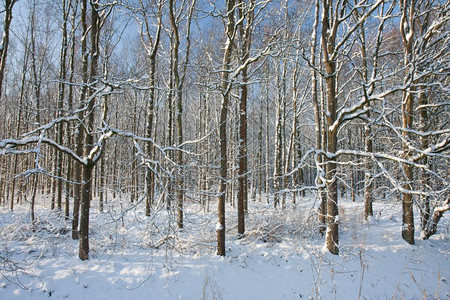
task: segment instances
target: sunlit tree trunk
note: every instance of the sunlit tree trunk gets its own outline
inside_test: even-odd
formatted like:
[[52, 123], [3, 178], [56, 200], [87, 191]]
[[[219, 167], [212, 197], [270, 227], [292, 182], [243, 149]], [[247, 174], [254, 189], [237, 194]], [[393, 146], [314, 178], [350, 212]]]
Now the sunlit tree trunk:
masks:
[[221, 105], [219, 123], [220, 165], [220, 179], [218, 205], [218, 219], [216, 227], [217, 239], [218, 244], [217, 249], [217, 255], [225, 256], [225, 209], [228, 171], [227, 146], [227, 121], [229, 100], [231, 87], [231, 83], [229, 81], [229, 71], [231, 67], [231, 58], [234, 40], [234, 32], [235, 28], [234, 21], [235, 0], [227, 0], [226, 3], [227, 9], [226, 28], [225, 33], [226, 37], [225, 48], [223, 59], [221, 81], [222, 103]]
[[[82, 83], [83, 83], [80, 94], [80, 100], [79, 107], [82, 108], [85, 104], [87, 92], [88, 76], [88, 58], [89, 54], [87, 48], [87, 41], [88, 27], [86, 18], [87, 8], [86, 0], [82, 0], [80, 14], [82, 31], [81, 40], [82, 67]], [[74, 179], [76, 183], [74, 190], [73, 216], [72, 223], [72, 239], [79, 239], [79, 228], [80, 200], [82, 196], [82, 180], [83, 166], [77, 162], [74, 169]], [[82, 157], [84, 153], [85, 131], [83, 124], [81, 122], [84, 118], [84, 110], [80, 109], [78, 115], [80, 122], [77, 126], [75, 134], [75, 152], [78, 156]]]
[[[282, 191], [285, 179], [283, 176], [284, 154], [285, 140], [284, 134], [285, 116], [285, 97], [286, 93], [285, 89], [286, 71], [287, 65], [285, 61], [281, 63], [277, 63], [276, 69], [277, 83], [277, 100], [275, 134], [275, 146], [274, 169], [274, 208], [278, 207], [280, 203], [280, 199], [284, 200]], [[284, 201], [282, 201], [281, 206], [284, 210]]]
[[[32, 6], [32, 10], [30, 18], [31, 26], [30, 33], [31, 40], [30, 38], [31, 46], [30, 48], [31, 52], [31, 57], [33, 85], [33, 90], [36, 110], [35, 119], [36, 124], [38, 127], [41, 123], [41, 106], [40, 102], [41, 94], [41, 69], [43, 68], [38, 67], [38, 61], [36, 47], [36, 4], [33, 0]], [[34, 175], [32, 190], [33, 189], [31, 200], [31, 210], [32, 220], [34, 220], [34, 213], [36, 200], [36, 196], [38, 188], [39, 174]], [[36, 160], [40, 160], [37, 154], [36, 156]], [[11, 198], [11, 204], [14, 200], [14, 198]]]
[[[333, 1], [323, 1], [322, 14], [322, 29], [321, 33], [323, 62], [325, 74], [326, 94], [326, 117], [327, 139], [327, 146], [326, 150], [330, 154], [336, 153], [337, 147], [337, 127], [332, 127], [337, 117], [336, 79], [336, 61], [331, 57], [335, 50], [335, 44], [337, 32], [338, 20], [334, 19], [338, 16], [332, 15], [332, 9]], [[339, 254], [339, 248], [338, 205], [337, 183], [336, 176], [337, 170], [335, 157], [327, 156], [325, 159], [327, 163], [327, 168], [325, 176], [326, 182], [326, 191], [327, 202], [326, 206], [327, 214], [326, 246], [329, 251], [334, 254]], [[336, 10], [340, 8], [335, 7]]]
[[[318, 84], [317, 72], [313, 67], [311, 70], [311, 94], [314, 111], [315, 123], [315, 146], [317, 150], [322, 150], [323, 147], [322, 142], [323, 137], [322, 126], [322, 109], [318, 93], [319, 89]], [[325, 234], [326, 222], [326, 196], [324, 187], [323, 176], [320, 169], [318, 169], [317, 180], [316, 184], [319, 186], [318, 191], [318, 195], [320, 202], [318, 210], [318, 219], [320, 224], [319, 231], [321, 234]], [[311, 40], [310, 58], [311, 64], [316, 65], [317, 61], [316, 55], [317, 49], [317, 33], [319, 21], [319, 1], [316, 0], [315, 5], [315, 15]], [[316, 163], [319, 167], [324, 168], [323, 164], [322, 155], [315, 155]]]
[[[404, 64], [407, 68], [406, 69], [405, 83], [413, 80], [411, 67], [407, 67], [412, 61], [412, 48], [414, 40], [415, 26], [414, 14], [415, 6], [415, 0], [408, 1], [402, 0], [400, 6], [402, 14], [400, 22], [400, 30], [403, 38], [404, 48]], [[403, 169], [404, 179], [402, 198], [402, 206], [403, 210], [402, 217], [402, 236], [404, 240], [410, 244], [414, 244], [414, 222], [412, 190], [413, 172], [413, 167], [409, 164], [403, 164]], [[414, 103], [413, 94], [414, 92], [412, 86], [410, 89], [405, 91], [403, 95], [401, 108], [402, 110], [402, 126], [404, 130], [402, 134], [405, 141], [410, 140], [411, 134], [408, 130], [413, 128]], [[409, 158], [409, 149], [408, 144], [404, 141], [403, 146], [404, 151], [403, 156], [407, 161]]]
[[[148, 44], [144, 44], [149, 60], [149, 93], [146, 108], [147, 119], [146, 130], [146, 137], [151, 138], [153, 137], [155, 117], [155, 107], [156, 75], [157, 53], [159, 47], [162, 25], [162, 12], [163, 2], [158, 0], [157, 9], [157, 25], [156, 32], [154, 36], [151, 35], [151, 29], [144, 5], [140, 2], [143, 13], [143, 23], [146, 31], [140, 35], [148, 40]], [[145, 215], [150, 217], [150, 212], [154, 197], [155, 185], [155, 180], [154, 171], [147, 165], [145, 176], [146, 195], [145, 202]], [[149, 141], [145, 146], [146, 153], [148, 158], [152, 159], [154, 155], [154, 148], [153, 143]]]
[[[84, 157], [86, 158], [87, 162], [83, 167], [82, 182], [83, 180], [80, 207], [80, 227], [79, 250], [79, 255], [80, 259], [85, 260], [89, 258], [89, 226], [90, 204], [92, 197], [93, 170], [95, 166], [95, 163], [90, 156], [91, 151], [94, 145], [94, 132], [95, 110], [95, 105], [96, 99], [93, 95], [93, 90], [89, 90], [87, 108], [87, 114], [85, 126], [86, 128]], [[89, 81], [93, 83], [98, 73], [99, 49], [100, 21], [98, 10], [98, 2], [94, 3], [91, 3], [91, 26], [90, 30], [91, 40], [90, 66]]]

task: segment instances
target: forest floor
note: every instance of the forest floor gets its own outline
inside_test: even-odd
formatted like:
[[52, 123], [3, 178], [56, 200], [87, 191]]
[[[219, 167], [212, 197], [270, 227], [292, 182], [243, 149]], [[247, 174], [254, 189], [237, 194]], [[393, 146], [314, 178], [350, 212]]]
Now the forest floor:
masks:
[[[0, 208], [0, 299], [97, 299], [360, 299], [450, 299], [450, 215], [445, 214], [439, 225], [437, 234], [428, 240], [419, 240], [420, 228], [416, 226], [416, 245], [409, 245], [401, 239], [401, 202], [379, 202], [374, 204], [374, 217], [366, 222], [363, 217], [363, 203], [340, 201], [340, 255], [336, 256], [323, 251], [324, 239], [317, 232], [314, 210], [314, 198], [304, 198], [294, 208], [289, 204], [286, 210], [273, 210], [272, 205], [249, 201], [249, 213], [246, 219], [246, 234], [242, 239], [237, 239], [237, 219], [234, 207], [227, 206], [227, 256], [222, 258], [216, 255], [215, 229], [216, 225], [215, 203], [211, 203], [211, 212], [205, 212], [199, 204], [185, 204], [185, 229], [176, 231], [175, 217], [164, 209], [152, 212], [152, 217], [145, 217], [143, 203], [131, 207], [127, 199], [117, 199], [108, 203], [107, 212], [99, 213], [95, 206], [91, 210], [90, 260], [82, 261], [78, 258], [78, 242], [71, 239], [70, 224], [55, 212], [48, 212], [49, 199], [42, 197], [36, 210], [37, 221], [33, 232], [29, 220], [28, 205], [17, 206], [13, 212], [4, 207]], [[416, 212], [416, 225], [420, 221]]]

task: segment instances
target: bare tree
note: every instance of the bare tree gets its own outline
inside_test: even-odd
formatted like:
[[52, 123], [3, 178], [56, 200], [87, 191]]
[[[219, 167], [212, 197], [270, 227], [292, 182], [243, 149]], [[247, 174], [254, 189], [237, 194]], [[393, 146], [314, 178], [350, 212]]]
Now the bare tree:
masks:
[[[387, 18], [381, 18], [378, 25], [376, 34], [375, 43], [372, 47], [373, 49], [373, 55], [368, 54], [371, 47], [370, 42], [366, 38], [367, 25], [366, 22], [361, 22], [358, 34], [358, 39], [360, 43], [360, 51], [362, 67], [360, 74], [361, 78], [363, 95], [366, 101], [366, 105], [365, 110], [367, 110], [367, 119], [364, 126], [364, 134], [365, 150], [368, 154], [373, 152], [373, 136], [372, 131], [373, 121], [371, 121], [371, 103], [369, 99], [375, 91], [377, 81], [376, 79], [379, 73], [380, 53], [381, 47], [384, 39], [385, 25]], [[373, 215], [374, 183], [373, 173], [374, 166], [371, 158], [367, 157], [365, 160], [364, 196], [365, 207], [364, 212], [365, 219]], [[379, 9], [379, 14], [383, 16], [386, 15], [390, 15], [395, 6], [393, 2], [389, 7], [385, 7], [385, 5], [381, 5]], [[362, 12], [356, 11], [355, 12], [356, 19], [359, 19]]]
[[[248, 72], [248, 67], [242, 68], [241, 77], [241, 92], [239, 106], [239, 152], [238, 157], [239, 161], [238, 178], [238, 197], [237, 201], [238, 215], [238, 234], [242, 236], [245, 231], [245, 213], [248, 201], [248, 167], [247, 122]], [[250, 52], [254, 22], [255, 1], [251, 0], [247, 5], [244, 1], [240, 1], [239, 4], [238, 14], [240, 19], [244, 19], [246, 20], [239, 23], [239, 38], [241, 46], [239, 50], [240, 58], [240, 65], [250, 58]]]
[[220, 112], [219, 126], [220, 152], [220, 180], [218, 204], [218, 221], [216, 227], [218, 247], [217, 248], [217, 255], [225, 256], [225, 208], [227, 184], [228, 173], [227, 144], [227, 121], [229, 100], [229, 96], [231, 89], [231, 84], [229, 81], [230, 74], [232, 53], [235, 36], [235, 24], [234, 20], [235, 6], [235, 0], [226, 0], [226, 21], [225, 33], [226, 39], [222, 65], [221, 85], [222, 101]]
[[[86, 0], [82, 0], [80, 4], [80, 20], [82, 29], [81, 42], [81, 50], [82, 60], [81, 75], [83, 84], [80, 93], [80, 100], [78, 112], [78, 116], [80, 120], [84, 120], [84, 111], [82, 108], [87, 96], [88, 72], [88, 51], [87, 44], [88, 26], [86, 18], [87, 16], [87, 4]], [[81, 184], [83, 168], [82, 164], [75, 164], [74, 173], [75, 174], [74, 179], [76, 183], [74, 190], [73, 218], [72, 221], [72, 239], [79, 239], [79, 222], [81, 191]], [[85, 137], [85, 131], [81, 122], [77, 126], [75, 134], [75, 143], [76, 147], [75, 152], [77, 156], [82, 157], [83, 155], [83, 148]]]
[[[95, 88], [95, 83], [98, 79], [99, 69], [100, 47], [100, 30], [108, 16], [111, 13], [113, 6], [105, 6], [101, 8], [98, 2], [91, 2], [91, 12], [90, 45], [91, 43], [90, 56], [89, 85], [86, 109], [86, 121], [84, 124], [86, 131], [84, 145], [84, 160], [82, 176], [82, 187], [80, 209], [81, 213], [80, 217], [79, 248], [79, 255], [80, 259], [85, 260], [89, 258], [89, 224], [90, 204], [92, 197], [93, 175], [93, 170], [100, 158], [103, 150], [103, 143], [112, 133], [110, 132], [102, 134], [100, 138], [101, 142], [94, 145], [95, 133], [95, 120], [96, 93], [99, 93]], [[102, 118], [102, 123], [106, 121], [107, 107], [105, 103]], [[84, 0], [82, 3], [82, 11], [85, 4]]]
[[[149, 23], [148, 8], [145, 6], [143, 1], [139, 1], [140, 5], [140, 11], [142, 15], [142, 20], [138, 15], [137, 17], [141, 27], [141, 41], [145, 48], [149, 61], [149, 92], [146, 110], [147, 118], [146, 131], [146, 135], [150, 140], [153, 136], [154, 129], [155, 109], [156, 74], [157, 54], [161, 37], [162, 21], [162, 12], [164, 1], [157, 1], [156, 29], [153, 36], [152, 33], [151, 23]], [[146, 216], [150, 216], [150, 210], [154, 195], [155, 187], [155, 181], [154, 168], [150, 164], [146, 170], [145, 184], [146, 188], [146, 208], [145, 212]], [[153, 144], [150, 142], [146, 142], [146, 152], [150, 159], [154, 154]]]
[[[69, 15], [70, 14], [71, 0], [67, 1], [63, 0], [61, 10], [62, 8], [62, 17], [61, 34], [62, 36], [60, 54], [60, 64], [58, 90], [58, 112], [57, 110], [58, 117], [62, 117], [63, 113], [65, 93], [66, 77], [66, 66], [68, 46], [68, 30], [67, 30]], [[61, 210], [62, 206], [63, 183], [62, 178], [63, 170], [63, 156], [61, 152], [57, 152], [56, 166], [57, 172], [56, 171], [57, 180], [57, 199], [56, 201], [58, 210]], [[60, 123], [57, 128], [57, 138], [59, 144], [63, 144], [63, 128], [64, 124]]]
[[[352, 37], [355, 31], [359, 28], [359, 24], [369, 17], [376, 8], [382, 4], [381, 0], [375, 2], [369, 1], [360, 1], [351, 8], [346, 1], [335, 3], [332, 0], [328, 1], [323, 1], [321, 22], [322, 26], [321, 33], [321, 41], [325, 83], [326, 87], [326, 107], [324, 107], [326, 117], [327, 143], [326, 147], [327, 155], [325, 160], [327, 164], [325, 178], [327, 194], [327, 217], [326, 246], [329, 251], [334, 254], [339, 254], [339, 234], [338, 223], [339, 225], [338, 206], [337, 179], [337, 158], [336, 154], [339, 129], [350, 116], [361, 113], [366, 101], [362, 100], [350, 108], [344, 109], [338, 109], [338, 99], [337, 95], [338, 87], [338, 60], [342, 52], [342, 48], [348, 46], [346, 42]], [[354, 25], [350, 26], [342, 35], [338, 34], [343, 24], [354, 12], [356, 8], [364, 5], [368, 5], [366, 12], [358, 18]]]
[[[323, 125], [322, 114], [323, 109], [319, 100], [317, 68], [311, 68], [311, 96], [314, 110], [315, 124], [315, 148], [318, 150], [323, 150], [322, 140], [325, 133], [322, 130]], [[326, 227], [326, 196], [324, 188], [324, 178], [322, 168], [324, 169], [322, 155], [315, 155], [316, 163], [318, 171], [316, 184], [318, 187], [318, 194], [320, 202], [318, 213], [318, 218], [321, 225], [319, 228], [320, 233], [324, 234]], [[315, 0], [315, 16], [311, 35], [310, 58], [310, 64], [314, 67], [317, 63], [317, 59], [317, 35], [319, 20], [319, 14], [320, 8], [318, 0]]]
[[[444, 211], [448, 210], [448, 195], [445, 196], [448, 183], [436, 172], [441, 168], [431, 167], [431, 161], [440, 159], [448, 149], [450, 140], [441, 129], [447, 125], [440, 125], [436, 128], [430, 127], [441, 122], [433, 122], [432, 115], [427, 115], [435, 110], [431, 107], [446, 106], [445, 102], [438, 105], [430, 103], [437, 102], [448, 93], [442, 88], [440, 83], [435, 86], [434, 81], [445, 81], [445, 74], [448, 74], [448, 67], [442, 68], [443, 61], [448, 60], [448, 41], [450, 34], [448, 27], [450, 20], [448, 14], [450, 7], [449, 3], [444, 4], [432, 1], [400, 1], [401, 16], [400, 23], [400, 31], [403, 43], [403, 62], [405, 73], [403, 83], [406, 87], [403, 92], [402, 98], [401, 115], [402, 119], [401, 134], [403, 149], [403, 158], [407, 161], [403, 165], [403, 181], [402, 192], [403, 214], [402, 238], [410, 244], [414, 244], [414, 223], [413, 206], [415, 194], [419, 194], [418, 205], [420, 210], [422, 230], [421, 237], [427, 238], [436, 232], [436, 226]], [[422, 166], [416, 171], [416, 163], [420, 162]], [[430, 199], [436, 199], [432, 206]]]
[[[402, 236], [404, 240], [411, 244], [414, 244], [414, 224], [413, 203], [412, 194], [408, 191], [412, 191], [413, 167], [406, 163], [403, 167], [405, 182], [402, 188], [407, 192], [404, 192], [402, 201], [403, 205], [402, 224]], [[415, 20], [414, 16], [415, 6], [415, 0], [409, 1], [402, 0], [400, 3], [401, 12], [400, 29], [404, 45], [404, 62], [405, 66], [411, 65], [413, 44], [415, 36]], [[411, 129], [413, 125], [413, 96], [414, 90], [410, 89], [409, 91], [405, 91], [402, 100], [402, 125], [404, 129]], [[404, 158], [409, 160], [408, 145], [404, 142]], [[406, 130], [402, 133], [405, 139], [410, 139], [411, 134]], [[411, 80], [410, 73], [407, 69], [405, 79], [405, 83]]]
[[[177, 142], [180, 148], [184, 141], [183, 138], [183, 126], [182, 122], [183, 110], [183, 86], [185, 79], [187, 66], [189, 61], [190, 44], [190, 31], [192, 16], [196, 0], [191, 1], [187, 13], [186, 28], [186, 32], [185, 36], [186, 40], [186, 53], [184, 63], [179, 63], [180, 41], [178, 17], [174, 14], [174, 0], [169, 0], [169, 16], [172, 32], [172, 46], [171, 50], [172, 62], [172, 68], [171, 73], [173, 77], [173, 81], [174, 95], [177, 108], [176, 112], [177, 134]], [[183, 228], [183, 206], [184, 190], [183, 151], [178, 149], [176, 159], [179, 170], [177, 177], [177, 186], [178, 188], [176, 192], [177, 196], [177, 224], [179, 228]], [[181, 64], [182, 69], [182, 73], [180, 76], [179, 68]]]

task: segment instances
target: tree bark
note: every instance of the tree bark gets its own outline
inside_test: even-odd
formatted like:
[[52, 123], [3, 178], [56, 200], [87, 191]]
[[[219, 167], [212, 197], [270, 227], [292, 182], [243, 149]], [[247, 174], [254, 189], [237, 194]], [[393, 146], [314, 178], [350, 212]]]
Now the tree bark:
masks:
[[[314, 109], [315, 125], [315, 146], [318, 151], [323, 149], [322, 141], [323, 137], [322, 126], [322, 119], [321, 115], [322, 109], [318, 97], [318, 91], [317, 72], [313, 67], [311, 73], [311, 95]], [[320, 203], [318, 210], [318, 219], [320, 224], [319, 231], [321, 234], [325, 234], [326, 224], [326, 195], [323, 187], [324, 183], [322, 179], [323, 175], [317, 169], [317, 180], [316, 184], [319, 186], [318, 191], [318, 196]], [[320, 9], [319, 4], [319, 0], [316, 0], [315, 5], [315, 17], [313, 25], [313, 29], [311, 39], [311, 47], [310, 51], [311, 55], [311, 64], [316, 66], [317, 37], [316, 39], [319, 20], [319, 13]], [[316, 165], [326, 168], [323, 164], [322, 155], [316, 155]]]
[[4, 14], [3, 29], [3, 34], [0, 47], [0, 100], [2, 96], [2, 87], [4, 79], [4, 75], [5, 71], [7, 55], [8, 51], [9, 41], [10, 27], [12, 19], [12, 13], [13, 7], [17, 0], [5, 0]]
[[[80, 98], [80, 107], [84, 106], [87, 94], [88, 75], [88, 58], [89, 54], [87, 50], [87, 41], [88, 27], [86, 18], [87, 8], [86, 0], [81, 0], [81, 23], [82, 29], [81, 42], [82, 64], [82, 80], [83, 84], [81, 89]], [[75, 176], [74, 180], [75, 180], [73, 212], [72, 227], [72, 239], [79, 239], [79, 233], [80, 203], [82, 195], [82, 174], [84, 174], [83, 165], [77, 162], [74, 169]], [[84, 152], [85, 132], [82, 122], [79, 123], [76, 129], [75, 151], [78, 156], [82, 157]], [[84, 111], [80, 109], [78, 115], [80, 120], [84, 120]]]
[[[247, 210], [248, 200], [248, 169], [247, 116], [247, 105], [248, 89], [247, 85], [248, 79], [248, 67], [246, 66], [242, 69], [241, 76], [242, 76], [241, 91], [239, 106], [239, 152], [238, 156], [239, 160], [238, 179], [238, 197], [237, 201], [238, 211], [238, 235], [242, 236], [245, 231], [245, 214]], [[248, 3], [249, 7], [244, 7], [245, 3], [240, 0], [239, 17], [247, 19], [246, 20], [245, 28], [243, 22], [239, 26], [239, 30], [241, 42], [241, 53], [240, 62], [242, 64], [249, 58], [253, 26], [253, 18], [254, 2], [253, 0]]]
[[227, 148], [227, 123], [228, 109], [229, 95], [232, 85], [229, 81], [229, 74], [234, 38], [234, 28], [235, 30], [234, 20], [235, 0], [227, 0], [226, 3], [227, 8], [226, 31], [225, 30], [226, 40], [225, 49], [223, 59], [221, 80], [222, 94], [222, 101], [220, 113], [219, 126], [220, 161], [220, 179], [218, 205], [218, 219], [216, 227], [217, 239], [218, 244], [217, 249], [217, 255], [225, 256], [226, 253], [225, 248], [225, 209], [227, 186], [228, 169]]
[[[94, 132], [95, 110], [95, 98], [93, 95], [93, 90], [90, 90], [88, 99], [86, 124], [85, 147], [84, 156], [87, 161], [87, 164], [83, 166], [81, 202], [80, 228], [79, 251], [79, 256], [81, 260], [85, 260], [89, 258], [89, 220], [90, 204], [92, 196], [93, 169], [96, 164], [90, 156], [91, 151], [94, 145]], [[98, 2], [91, 2], [91, 26], [90, 30], [91, 38], [91, 47], [90, 56], [91, 54], [89, 81], [93, 82], [98, 73], [99, 47], [100, 21], [98, 11]]]
[[[58, 90], [58, 112], [57, 110], [58, 117], [62, 117], [63, 115], [64, 102], [65, 92], [66, 70], [66, 66], [68, 43], [67, 25], [69, 13], [68, 9], [66, 6], [66, 0], [63, 0], [62, 3], [63, 21], [61, 30], [62, 38], [60, 54], [60, 64]], [[58, 210], [61, 210], [62, 206], [63, 183], [62, 179], [63, 163], [63, 154], [59, 151], [57, 151], [56, 168], [57, 172], [57, 197], [56, 201]], [[63, 122], [59, 122], [57, 129], [57, 136], [58, 142], [61, 146], [63, 143]]]
[[[402, 206], [403, 210], [402, 217], [402, 238], [410, 244], [414, 244], [414, 222], [412, 189], [413, 177], [413, 170], [412, 166], [404, 163], [403, 168], [404, 177]], [[407, 66], [412, 62], [412, 47], [414, 39], [415, 21], [414, 16], [415, 4], [415, 0], [408, 1], [402, 0], [400, 4], [402, 13], [400, 23], [400, 30], [404, 44], [404, 65]], [[413, 87], [410, 87], [409, 90], [405, 91], [403, 96], [401, 110], [402, 108], [402, 126], [404, 130], [402, 134], [405, 141], [411, 140], [411, 135], [408, 129], [412, 129], [414, 110]], [[403, 155], [406, 160], [410, 157], [408, 144], [404, 141], [403, 146], [404, 151]], [[410, 67], [407, 67], [405, 77], [405, 83], [411, 80], [413, 75]]]
[[[149, 94], [146, 108], [147, 112], [146, 137], [152, 139], [154, 128], [155, 106], [156, 76], [157, 50], [158, 52], [162, 25], [162, 2], [158, 0], [158, 21], [156, 33], [153, 39], [150, 33], [151, 32], [147, 16], [141, 1], [141, 6], [144, 12], [144, 22], [146, 30], [146, 36], [149, 41], [149, 46], [145, 45], [149, 59]], [[146, 217], [150, 215], [151, 206], [153, 202], [155, 187], [154, 185], [155, 181], [153, 170], [147, 165], [145, 180], [146, 191], [145, 212]], [[145, 148], [148, 158], [152, 158], [154, 155], [154, 148], [153, 143], [149, 141], [145, 144]]]
[[[326, 74], [325, 80], [326, 86], [326, 99], [327, 111], [326, 115], [327, 141], [327, 146], [326, 150], [330, 154], [336, 153], [337, 147], [337, 126], [333, 126], [337, 116], [336, 80], [336, 61], [331, 58], [331, 54], [335, 52], [335, 42], [337, 31], [338, 20], [332, 18], [330, 11], [331, 1], [323, 1], [322, 24], [322, 42], [323, 62]], [[336, 177], [337, 170], [335, 158], [327, 156], [325, 159], [327, 163], [327, 171], [325, 176], [326, 182], [327, 210], [326, 248], [333, 254], [339, 254], [339, 227], [337, 182]]]

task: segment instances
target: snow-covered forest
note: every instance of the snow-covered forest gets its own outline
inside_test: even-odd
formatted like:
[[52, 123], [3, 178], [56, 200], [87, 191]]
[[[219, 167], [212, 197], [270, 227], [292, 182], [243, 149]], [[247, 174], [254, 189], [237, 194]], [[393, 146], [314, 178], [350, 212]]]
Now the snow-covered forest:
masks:
[[0, 0], [0, 96], [0, 299], [308, 299], [445, 299], [450, 297], [450, 220], [450, 2], [438, 0], [178, 0]]

